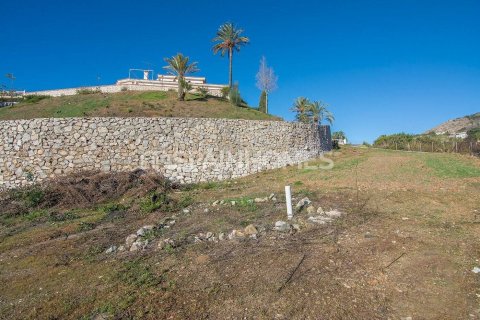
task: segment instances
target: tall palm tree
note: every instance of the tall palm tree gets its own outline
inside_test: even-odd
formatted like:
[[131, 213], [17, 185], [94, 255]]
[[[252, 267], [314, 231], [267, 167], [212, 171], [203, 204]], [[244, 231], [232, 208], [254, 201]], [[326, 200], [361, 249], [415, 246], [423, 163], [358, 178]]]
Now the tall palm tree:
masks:
[[185, 76], [192, 73], [199, 71], [198, 67], [196, 62], [189, 63], [189, 57], [184, 56], [180, 53], [177, 53], [177, 55], [164, 59], [168, 66], [163, 67], [169, 73], [177, 77], [178, 87], [178, 100], [182, 102], [185, 98], [186, 93], [185, 91], [186, 85]]
[[321, 101], [314, 101], [310, 103], [309, 110], [309, 111], [311, 115], [311, 119], [314, 124], [319, 125], [321, 124], [323, 120], [325, 120], [332, 124], [334, 120], [334, 117], [332, 113], [328, 110], [327, 109], [327, 105]]
[[241, 47], [246, 44], [250, 41], [248, 37], [242, 36], [243, 30], [238, 28], [232, 23], [228, 22], [220, 26], [217, 32], [217, 36], [211, 41], [217, 42], [213, 47], [213, 51], [215, 55], [220, 51], [222, 58], [228, 51], [229, 63], [229, 88], [233, 87], [232, 86], [232, 75], [233, 77], [232, 69], [233, 53], [235, 51], [239, 52]]
[[311, 103], [310, 102], [307, 98], [303, 97], [298, 97], [295, 101], [293, 106], [291, 110], [296, 113], [296, 117], [297, 121], [301, 122], [308, 123], [310, 118], [309, 115]]

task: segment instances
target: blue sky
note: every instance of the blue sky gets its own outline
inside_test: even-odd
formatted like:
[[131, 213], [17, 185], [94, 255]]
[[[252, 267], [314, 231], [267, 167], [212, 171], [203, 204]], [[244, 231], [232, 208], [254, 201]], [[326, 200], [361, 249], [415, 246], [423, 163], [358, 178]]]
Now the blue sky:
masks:
[[289, 110], [296, 96], [304, 96], [328, 103], [337, 118], [333, 130], [343, 130], [353, 142], [372, 141], [381, 134], [400, 132], [420, 133], [448, 119], [480, 111], [480, 1], [424, 1], [420, 0], [374, 1], [349, 0], [337, 1], [187, 1], [2, 1], [0, 28], [2, 48], [0, 52], [0, 83], [9, 84], [2, 74], [15, 73], [17, 88], [33, 90], [92, 85], [99, 83], [108, 84], [127, 76], [129, 68], [152, 68], [159, 72], [164, 64], [163, 58], [181, 52], [198, 62], [201, 70], [197, 75], [206, 76], [209, 83], [226, 83], [228, 79], [228, 60], [212, 54], [211, 41], [220, 23], [231, 21], [243, 28], [252, 42], [234, 57], [234, 80], [239, 82], [242, 94], [251, 105], [257, 105], [260, 92], [255, 86], [255, 76], [261, 56], [265, 55], [279, 77], [279, 88], [270, 97], [270, 111], [290, 121], [294, 116]]

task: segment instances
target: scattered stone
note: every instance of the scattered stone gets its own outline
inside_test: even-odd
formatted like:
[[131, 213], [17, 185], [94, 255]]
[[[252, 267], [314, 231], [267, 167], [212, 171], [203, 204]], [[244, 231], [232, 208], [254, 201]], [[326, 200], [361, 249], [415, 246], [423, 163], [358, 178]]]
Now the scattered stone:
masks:
[[208, 207], [207, 209], [206, 207], [204, 210], [204, 213], [208, 213], [209, 211]]
[[407, 217], [402, 217], [402, 220], [405, 221], [409, 220], [409, 218]]
[[231, 205], [234, 206], [236, 205], [236, 201], [231, 201]]
[[275, 198], [274, 196], [271, 200], [274, 202], [278, 201], [277, 200], [276, 196]]
[[268, 198], [269, 200], [273, 200], [271, 199], [275, 198], [275, 194], [273, 193], [272, 192]]
[[181, 211], [185, 214], [191, 213], [190, 212], [190, 210], [188, 209], [183, 209], [183, 211]]
[[219, 204], [222, 205], [226, 204], [225, 203], [224, 199], [223, 201], [222, 199]]
[[313, 216], [308, 218], [308, 221], [312, 223], [319, 224], [326, 224], [326, 223], [331, 221], [332, 219], [330, 217], [322, 216], [324, 215], [320, 215], [318, 216]]
[[300, 211], [307, 205], [311, 204], [311, 201], [306, 197], [302, 199], [296, 204], [295, 209], [296, 211]]
[[340, 211], [336, 210], [330, 210], [332, 211], [325, 212], [325, 215], [331, 218], [337, 218], [341, 216], [343, 214]]
[[274, 229], [277, 231], [282, 232], [286, 232], [290, 231], [290, 226], [287, 222], [283, 221], [276, 221]]
[[137, 230], [136, 234], [139, 236], [143, 236], [148, 231], [150, 231], [154, 229], [154, 226], [152, 225], [147, 225], [145, 226], [144, 226]]
[[90, 319], [95, 320], [106, 320], [111, 319], [111, 316], [109, 314], [105, 313], [99, 313], [97, 314]]
[[170, 226], [172, 226], [176, 224], [176, 220], [172, 220], [168, 222]]
[[324, 211], [322, 207], [318, 207], [317, 212], [316, 210], [317, 214], [324, 214]]
[[472, 272], [476, 273], [474, 274], [479, 274], [480, 272], [480, 267], [474, 267], [472, 270]]
[[314, 206], [308, 206], [307, 209], [307, 213], [310, 214], [314, 214], [316, 211]]
[[168, 245], [172, 247], [175, 247], [175, 243], [173, 239], [167, 238], [168, 239], [161, 240], [158, 242], [157, 247], [158, 249], [162, 250]]
[[106, 254], [115, 253], [113, 252], [117, 251], [117, 246], [113, 245], [109, 247], [105, 252]]
[[207, 240], [213, 237], [215, 235], [211, 232], [207, 232], [205, 237]]
[[223, 232], [219, 234], [218, 239], [218, 240], [222, 241], [226, 240], [226, 237], [225, 232], [224, 234]]
[[120, 252], [125, 251], [125, 246], [124, 245], [120, 245], [117, 250], [118, 251]]
[[268, 201], [268, 198], [255, 198], [254, 201], [256, 203], [262, 203]]
[[237, 230], [232, 230], [232, 232], [228, 235], [228, 239], [232, 240], [245, 238], [245, 234], [241, 231]]
[[220, 204], [220, 200], [217, 200], [213, 202], [212, 205], [213, 206], [218, 206], [216, 205]]
[[137, 234], [132, 234], [128, 236], [127, 237], [125, 241], [125, 243], [126, 247], [130, 248], [135, 241], [137, 240], [138, 236]]
[[148, 240], [143, 241], [139, 240], [136, 240], [132, 245], [130, 248], [131, 253], [132, 252], [141, 250], [145, 248], [148, 244]]
[[252, 224], [251, 224], [246, 227], [245, 226], [244, 232], [245, 234], [250, 236], [252, 235], [256, 235], [258, 232], [257, 228]]
[[295, 231], [300, 231], [301, 228], [299, 224], [293, 224], [292, 226]]

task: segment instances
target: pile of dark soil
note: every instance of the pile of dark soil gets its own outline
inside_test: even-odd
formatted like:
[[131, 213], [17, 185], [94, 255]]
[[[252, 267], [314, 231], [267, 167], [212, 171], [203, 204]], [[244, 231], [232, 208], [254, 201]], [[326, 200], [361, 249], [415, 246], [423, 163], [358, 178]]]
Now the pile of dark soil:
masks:
[[14, 216], [24, 214], [35, 209], [39, 210], [44, 209], [58, 208], [63, 209], [92, 207], [98, 204], [114, 201], [123, 197], [140, 198], [150, 194], [166, 194], [178, 187], [160, 174], [139, 169], [131, 172], [104, 173], [100, 172], [87, 172], [77, 173], [51, 180], [40, 184], [19, 189], [9, 190], [0, 194], [0, 213], [4, 216]]

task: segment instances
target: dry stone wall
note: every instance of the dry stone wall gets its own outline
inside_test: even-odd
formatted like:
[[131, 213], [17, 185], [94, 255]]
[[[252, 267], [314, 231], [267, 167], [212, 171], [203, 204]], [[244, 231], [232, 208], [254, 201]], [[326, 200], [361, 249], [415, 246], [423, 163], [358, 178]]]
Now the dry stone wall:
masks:
[[317, 156], [321, 152], [318, 127], [312, 125], [279, 121], [263, 121], [183, 118], [68, 118], [66, 119], [44, 119], [0, 121], [0, 189], [17, 187], [74, 172], [85, 170], [118, 171], [130, 171], [138, 168], [155, 170], [180, 183], [189, 183], [232, 178], [248, 175], [262, 170], [276, 168], [301, 162]]

